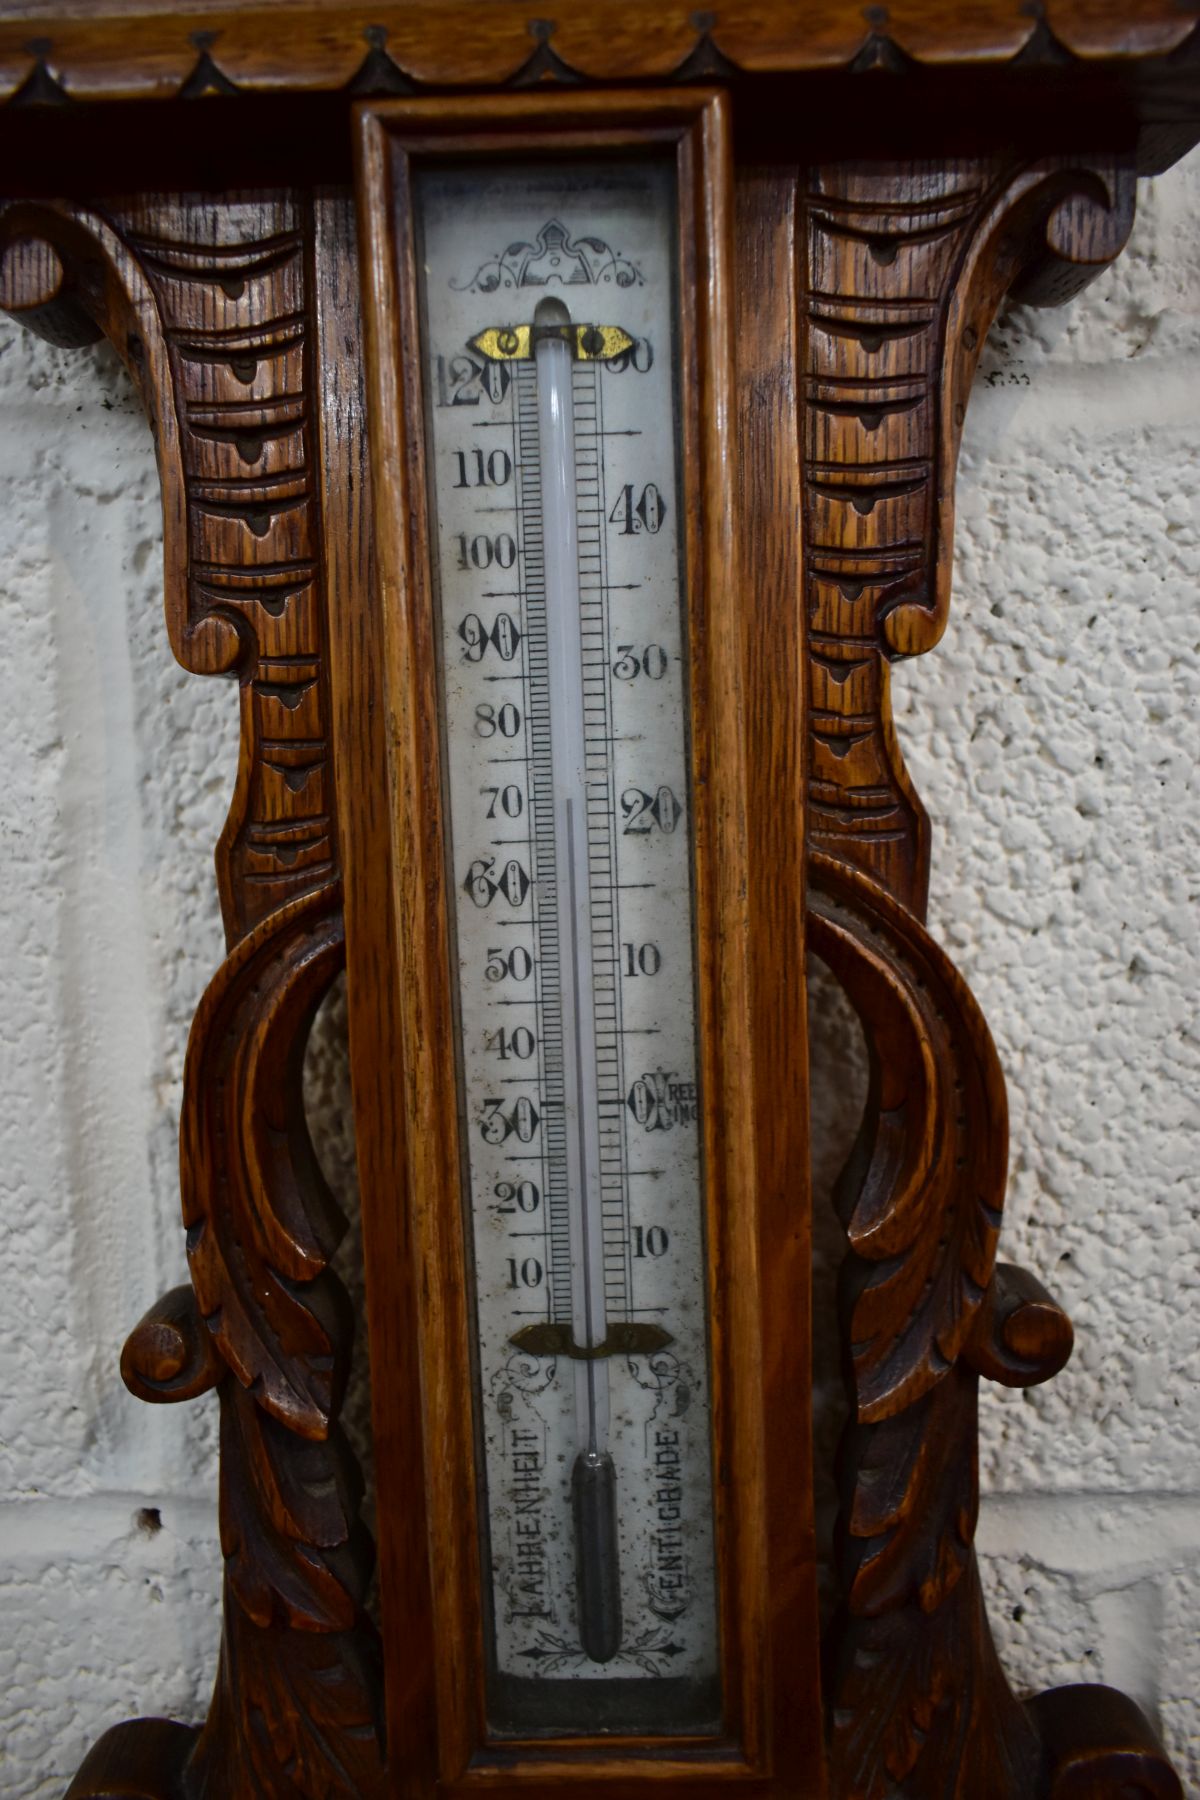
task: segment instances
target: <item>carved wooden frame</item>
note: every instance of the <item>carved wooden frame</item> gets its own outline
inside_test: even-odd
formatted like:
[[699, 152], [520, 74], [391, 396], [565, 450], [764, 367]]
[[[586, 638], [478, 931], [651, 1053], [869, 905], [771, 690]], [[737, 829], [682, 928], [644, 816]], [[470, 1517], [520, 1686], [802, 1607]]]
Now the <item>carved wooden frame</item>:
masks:
[[[374, 481], [381, 575], [389, 593], [386, 678], [392, 715], [405, 721], [392, 756], [393, 877], [400, 900], [400, 1005], [410, 1052], [403, 1060], [410, 1167], [403, 1193], [413, 1263], [429, 1271], [415, 1317], [428, 1440], [436, 1433], [440, 1453], [425, 1458], [430, 1547], [419, 1546], [399, 1610], [411, 1619], [426, 1581], [439, 1597], [430, 1621], [431, 1716], [438, 1721], [437, 1774], [447, 1794], [519, 1795], [529, 1784], [568, 1778], [582, 1797], [653, 1771], [656, 1786], [700, 1797], [759, 1771], [764, 1733], [762, 1646], [771, 1630], [797, 1629], [795, 1619], [772, 1618], [770, 1569], [761, 1501], [767, 1457], [759, 1357], [747, 1348], [753, 1323], [761, 1317], [753, 1134], [728, 1129], [740, 1110], [755, 1111], [748, 1038], [747, 955], [737, 920], [747, 876], [743, 758], [739, 714], [743, 654], [737, 617], [719, 603], [730, 584], [732, 483], [726, 425], [732, 382], [728, 216], [730, 185], [728, 117], [723, 95], [704, 90], [507, 97], [372, 104], [361, 115], [360, 222], [369, 281], [365, 295]], [[694, 855], [697, 876], [700, 1079], [709, 1098], [705, 1142], [715, 1456], [742, 1471], [737, 1488], [716, 1496], [727, 1727], [719, 1741], [608, 1744], [600, 1737], [489, 1746], [485, 1727], [478, 1524], [472, 1505], [474, 1456], [465, 1247], [460, 1219], [461, 1147], [444, 1102], [456, 1083], [442, 806], [428, 772], [441, 767], [430, 527], [424, 502], [424, 408], [411, 170], [443, 156], [611, 156], [629, 150], [671, 155], [679, 187], [680, 285], [692, 298], [680, 348], [690, 621]], [[404, 1762], [421, 1759], [429, 1722], [415, 1707], [390, 1734]]]
[[[887, 701], [890, 662], [933, 647], [948, 621], [956, 450], [976, 358], [1004, 293], [1056, 303], [1119, 253], [1131, 224], [1135, 170], [1183, 148], [1200, 130], [1192, 24], [1175, 8], [1055, 8], [1053, 21], [996, 2], [949, 36], [935, 9], [915, 8], [901, 38], [834, 5], [821, 29], [797, 36], [786, 7], [712, 15], [622, 13], [534, 32], [505, 0], [464, 64], [467, 14], [414, 1], [374, 25], [301, 6], [285, 43], [253, 9], [56, 22], [49, 38], [0, 20], [0, 58], [17, 100], [342, 87], [396, 92], [416, 80], [532, 83], [876, 69], [914, 80], [912, 61], [1067, 64], [1088, 55], [1138, 120], [1116, 154], [784, 161], [739, 171], [733, 255], [761, 279], [736, 291], [738, 480], [764, 535], [726, 550], [795, 655], [788, 669], [766, 668], [752, 633], [742, 647], [747, 680], [778, 725], [746, 767], [751, 794], [807, 794], [808, 931], [858, 1009], [871, 1053], [871, 1099], [840, 1203], [848, 1244], [840, 1294], [852, 1419], [842, 1451], [841, 1610], [826, 1652], [829, 1766], [799, 1748], [817, 1684], [789, 1702], [782, 1638], [757, 1790], [887, 1799], [1180, 1796], [1181, 1786], [1136, 1707], [1108, 1690], [1059, 1690], [1019, 1706], [991, 1649], [974, 1560], [977, 1377], [1024, 1385], [1056, 1374], [1071, 1350], [1070, 1323], [1033, 1277], [994, 1261], [1008, 1156], [1005, 1087], [988, 1031], [966, 985], [924, 929], [929, 825], [900, 756]], [[438, 1776], [426, 1731], [405, 1729], [429, 1694], [420, 1655], [405, 1663], [389, 1626], [386, 1762], [379, 1645], [363, 1606], [372, 1550], [357, 1514], [362, 1484], [337, 1427], [353, 1322], [328, 1262], [342, 1227], [308, 1145], [298, 1085], [306, 1029], [352, 938], [352, 1038], [375, 1361], [414, 1376], [412, 1247], [386, 1213], [412, 1152], [386, 1071], [403, 1066], [410, 995], [395, 985], [397, 919], [388, 795], [388, 611], [375, 603], [377, 544], [385, 597], [406, 566], [400, 545], [370, 528], [356, 257], [345, 193], [298, 190], [245, 199], [145, 198], [102, 206], [17, 201], [0, 213], [0, 302], [60, 345], [108, 335], [132, 371], [154, 428], [163, 490], [167, 631], [183, 666], [240, 682], [243, 759], [217, 862], [229, 953], [195, 1016], [186, 1069], [181, 1167], [192, 1284], [160, 1300], [128, 1339], [121, 1370], [134, 1393], [158, 1402], [219, 1390], [226, 1627], [213, 1709], [203, 1730], [144, 1720], [110, 1731], [71, 1784], [71, 1798], [429, 1794]], [[775, 876], [803, 881], [801, 833], [762, 839], [747, 896], [748, 1064], [770, 1057], [801, 1094], [805, 1059], [786, 1029], [803, 989], [779, 983], [780, 958], [803, 950], [803, 914], [774, 904]], [[382, 1490], [385, 1613], [406, 1595], [410, 1622], [428, 1615], [411, 1584], [426, 1541], [425, 1505], [414, 1488]], [[802, 1184], [787, 1133], [763, 1132], [755, 1150], [764, 1228], [777, 1230]], [[774, 1625], [812, 1612], [812, 1521], [793, 1521]], [[763, 1314], [785, 1307], [808, 1263], [803, 1229], [792, 1257], [763, 1270]], [[422, 1443], [416, 1400], [375, 1410], [381, 1448]], [[385, 433], [375, 443], [378, 492], [402, 475]], [[764, 1500], [777, 1542], [787, 1529], [777, 1486]], [[792, 1408], [799, 1438], [809, 1427], [806, 1394]], [[379, 281], [381, 240], [369, 231], [366, 250]]]

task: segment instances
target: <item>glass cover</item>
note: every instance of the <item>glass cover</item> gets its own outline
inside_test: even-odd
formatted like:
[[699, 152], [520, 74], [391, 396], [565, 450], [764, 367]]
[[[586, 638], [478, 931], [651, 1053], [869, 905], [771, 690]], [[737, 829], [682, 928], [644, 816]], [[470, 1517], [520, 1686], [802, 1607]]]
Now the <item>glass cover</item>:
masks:
[[441, 696], [457, 980], [459, 1091], [471, 1257], [489, 1727], [494, 1734], [715, 1731], [720, 1705], [712, 1514], [712, 1456], [696, 1024], [682, 500], [679, 469], [676, 185], [672, 161], [615, 159], [427, 166], [416, 174], [433, 541], [440, 612]]

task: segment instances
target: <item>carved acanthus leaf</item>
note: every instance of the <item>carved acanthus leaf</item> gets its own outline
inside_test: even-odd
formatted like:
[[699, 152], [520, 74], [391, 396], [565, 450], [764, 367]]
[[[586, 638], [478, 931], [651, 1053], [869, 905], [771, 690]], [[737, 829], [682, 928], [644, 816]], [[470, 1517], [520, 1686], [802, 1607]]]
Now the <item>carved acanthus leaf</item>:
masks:
[[222, 1416], [221, 1538], [229, 1587], [254, 1624], [310, 1631], [349, 1631], [359, 1618], [373, 1561], [373, 1545], [359, 1518], [363, 1479], [339, 1429], [323, 1442], [304, 1442], [272, 1418], [234, 1383], [224, 1401]]
[[335, 887], [292, 903], [244, 938], [218, 972], [197, 1011], [189, 1044], [181, 1134], [183, 1207], [192, 1277], [202, 1315], [241, 1384], [254, 1388], [261, 1405], [307, 1437], [324, 1437], [340, 1396], [352, 1329], [342, 1289], [324, 1270], [345, 1228], [312, 1153], [299, 1088], [299, 1068], [312, 1016], [344, 960], [340, 894]]
[[366, 1632], [270, 1631], [257, 1626], [233, 1597], [227, 1597], [221, 1669], [208, 1722], [187, 1774], [195, 1792], [221, 1800], [383, 1800], [385, 1779], [375, 1698], [379, 1690], [379, 1672], [372, 1638]]
[[1015, 1800], [1029, 1791], [1037, 1740], [996, 1664], [979, 1598], [973, 1546], [978, 1504], [976, 1437], [977, 1375], [962, 1359], [989, 1290], [1006, 1175], [1007, 1113], [1003, 1080], [988, 1030], [967, 987], [917, 919], [872, 880], [826, 857], [813, 859], [809, 919], [812, 946], [836, 973], [863, 1023], [872, 1065], [864, 1124], [841, 1186], [849, 1248], [840, 1279], [843, 1332], [849, 1349], [852, 1420], [842, 1444], [839, 1543], [845, 1609], [835, 1631], [835, 1752], [847, 1795], [862, 1800], [938, 1794], [960, 1800]]
[[863, 1021], [871, 1054], [871, 1092], [864, 1127], [842, 1185], [842, 1208], [851, 1250], [844, 1286], [860, 1420], [872, 1423], [904, 1409], [942, 1379], [960, 1353], [991, 1274], [1006, 1178], [1007, 1110], [1003, 1079], [990, 1034], [967, 986], [920, 924], [877, 885], [825, 857], [814, 857], [810, 927], [814, 949], [834, 970]]
[[1040, 1746], [1034, 1726], [1009, 1689], [991, 1643], [973, 1551], [966, 1554], [962, 1578], [935, 1612], [923, 1615], [911, 1607], [892, 1608], [873, 1618], [848, 1620], [840, 1634], [842, 1652], [835, 1671], [834, 1724], [835, 1791], [845, 1800], [1028, 1800], [1039, 1791]]

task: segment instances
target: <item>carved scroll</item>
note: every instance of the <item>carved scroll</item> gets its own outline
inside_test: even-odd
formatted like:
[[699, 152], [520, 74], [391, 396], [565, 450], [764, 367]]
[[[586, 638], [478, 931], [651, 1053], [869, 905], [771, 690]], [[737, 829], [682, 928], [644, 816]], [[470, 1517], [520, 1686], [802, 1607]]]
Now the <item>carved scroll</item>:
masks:
[[839, 1545], [843, 1605], [830, 1644], [835, 1792], [857, 1800], [942, 1796], [965, 1800], [1023, 1800], [1032, 1795], [1182, 1794], [1148, 1724], [1127, 1699], [1099, 1688], [1069, 1702], [1054, 1693], [1025, 1708], [1011, 1694], [992, 1647], [975, 1562], [978, 1375], [1021, 1386], [1055, 1375], [1071, 1351], [1070, 1321], [1033, 1277], [994, 1262], [1007, 1177], [1007, 1102], [994, 1046], [971, 992], [923, 927], [929, 874], [929, 824], [898, 747], [888, 696], [891, 663], [935, 646], [948, 622], [956, 456], [975, 363], [1001, 298], [1014, 287], [1041, 303], [1065, 300], [1123, 247], [1132, 220], [1133, 178], [1128, 168], [974, 162], [817, 169], [804, 204], [805, 590], [809, 623], [811, 930], [813, 945], [845, 987], [863, 1025], [871, 1059], [868, 1109], [838, 1197], [848, 1245], [839, 1294], [852, 1417], [842, 1449]]
[[843, 983], [862, 1020], [872, 1059], [868, 1112], [839, 1199], [849, 1243], [840, 1296], [857, 1408], [842, 1453], [845, 1471], [840, 1547], [845, 1613], [838, 1629], [833, 1679], [837, 1745], [847, 1794], [877, 1800], [894, 1793], [970, 1795], [982, 1800], [1011, 1800], [1037, 1792], [1038, 1738], [1004, 1683], [987, 1634], [972, 1544], [978, 1507], [975, 1371], [969, 1357], [994, 1261], [1006, 1174], [1007, 1116], [1003, 1080], [988, 1030], [964, 983], [915, 918], [868, 878], [822, 857], [814, 858], [810, 921], [813, 946]]
[[205, 995], [191, 1029], [181, 1127], [181, 1183], [192, 1287], [167, 1294], [132, 1332], [121, 1363], [127, 1385], [144, 1400], [187, 1400], [216, 1385], [221, 1401], [220, 1530], [226, 1570], [224, 1639], [212, 1713], [201, 1732], [144, 1720], [117, 1727], [90, 1753], [69, 1792], [74, 1800], [113, 1794], [347, 1800], [381, 1791], [377, 1644], [362, 1607], [374, 1550], [358, 1515], [363, 1481], [337, 1424], [354, 1330], [345, 1293], [327, 1265], [346, 1226], [320, 1176], [304, 1119], [300, 1082], [307, 1030], [343, 960], [320, 509], [314, 458], [315, 351], [309, 203], [279, 196], [238, 202], [145, 201], [109, 214], [12, 206], [0, 218], [0, 300], [54, 343], [74, 344], [107, 334], [138, 382], [155, 436], [163, 494], [166, 619], [173, 651], [187, 669], [236, 677], [241, 699], [241, 755], [236, 790], [216, 858], [229, 955]]

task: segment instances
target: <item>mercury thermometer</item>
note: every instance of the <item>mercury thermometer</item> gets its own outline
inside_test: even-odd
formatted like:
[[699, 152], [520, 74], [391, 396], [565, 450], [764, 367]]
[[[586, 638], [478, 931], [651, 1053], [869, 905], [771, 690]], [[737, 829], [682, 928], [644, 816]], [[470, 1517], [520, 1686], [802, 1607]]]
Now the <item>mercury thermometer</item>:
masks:
[[431, 500], [440, 618], [440, 679], [457, 988], [459, 1102], [470, 1257], [490, 1729], [499, 1734], [714, 1730], [719, 1709], [705, 1260], [697, 1073], [686, 647], [677, 419], [677, 265], [671, 165], [650, 159], [607, 167], [500, 164], [487, 172], [431, 168], [418, 181]]

